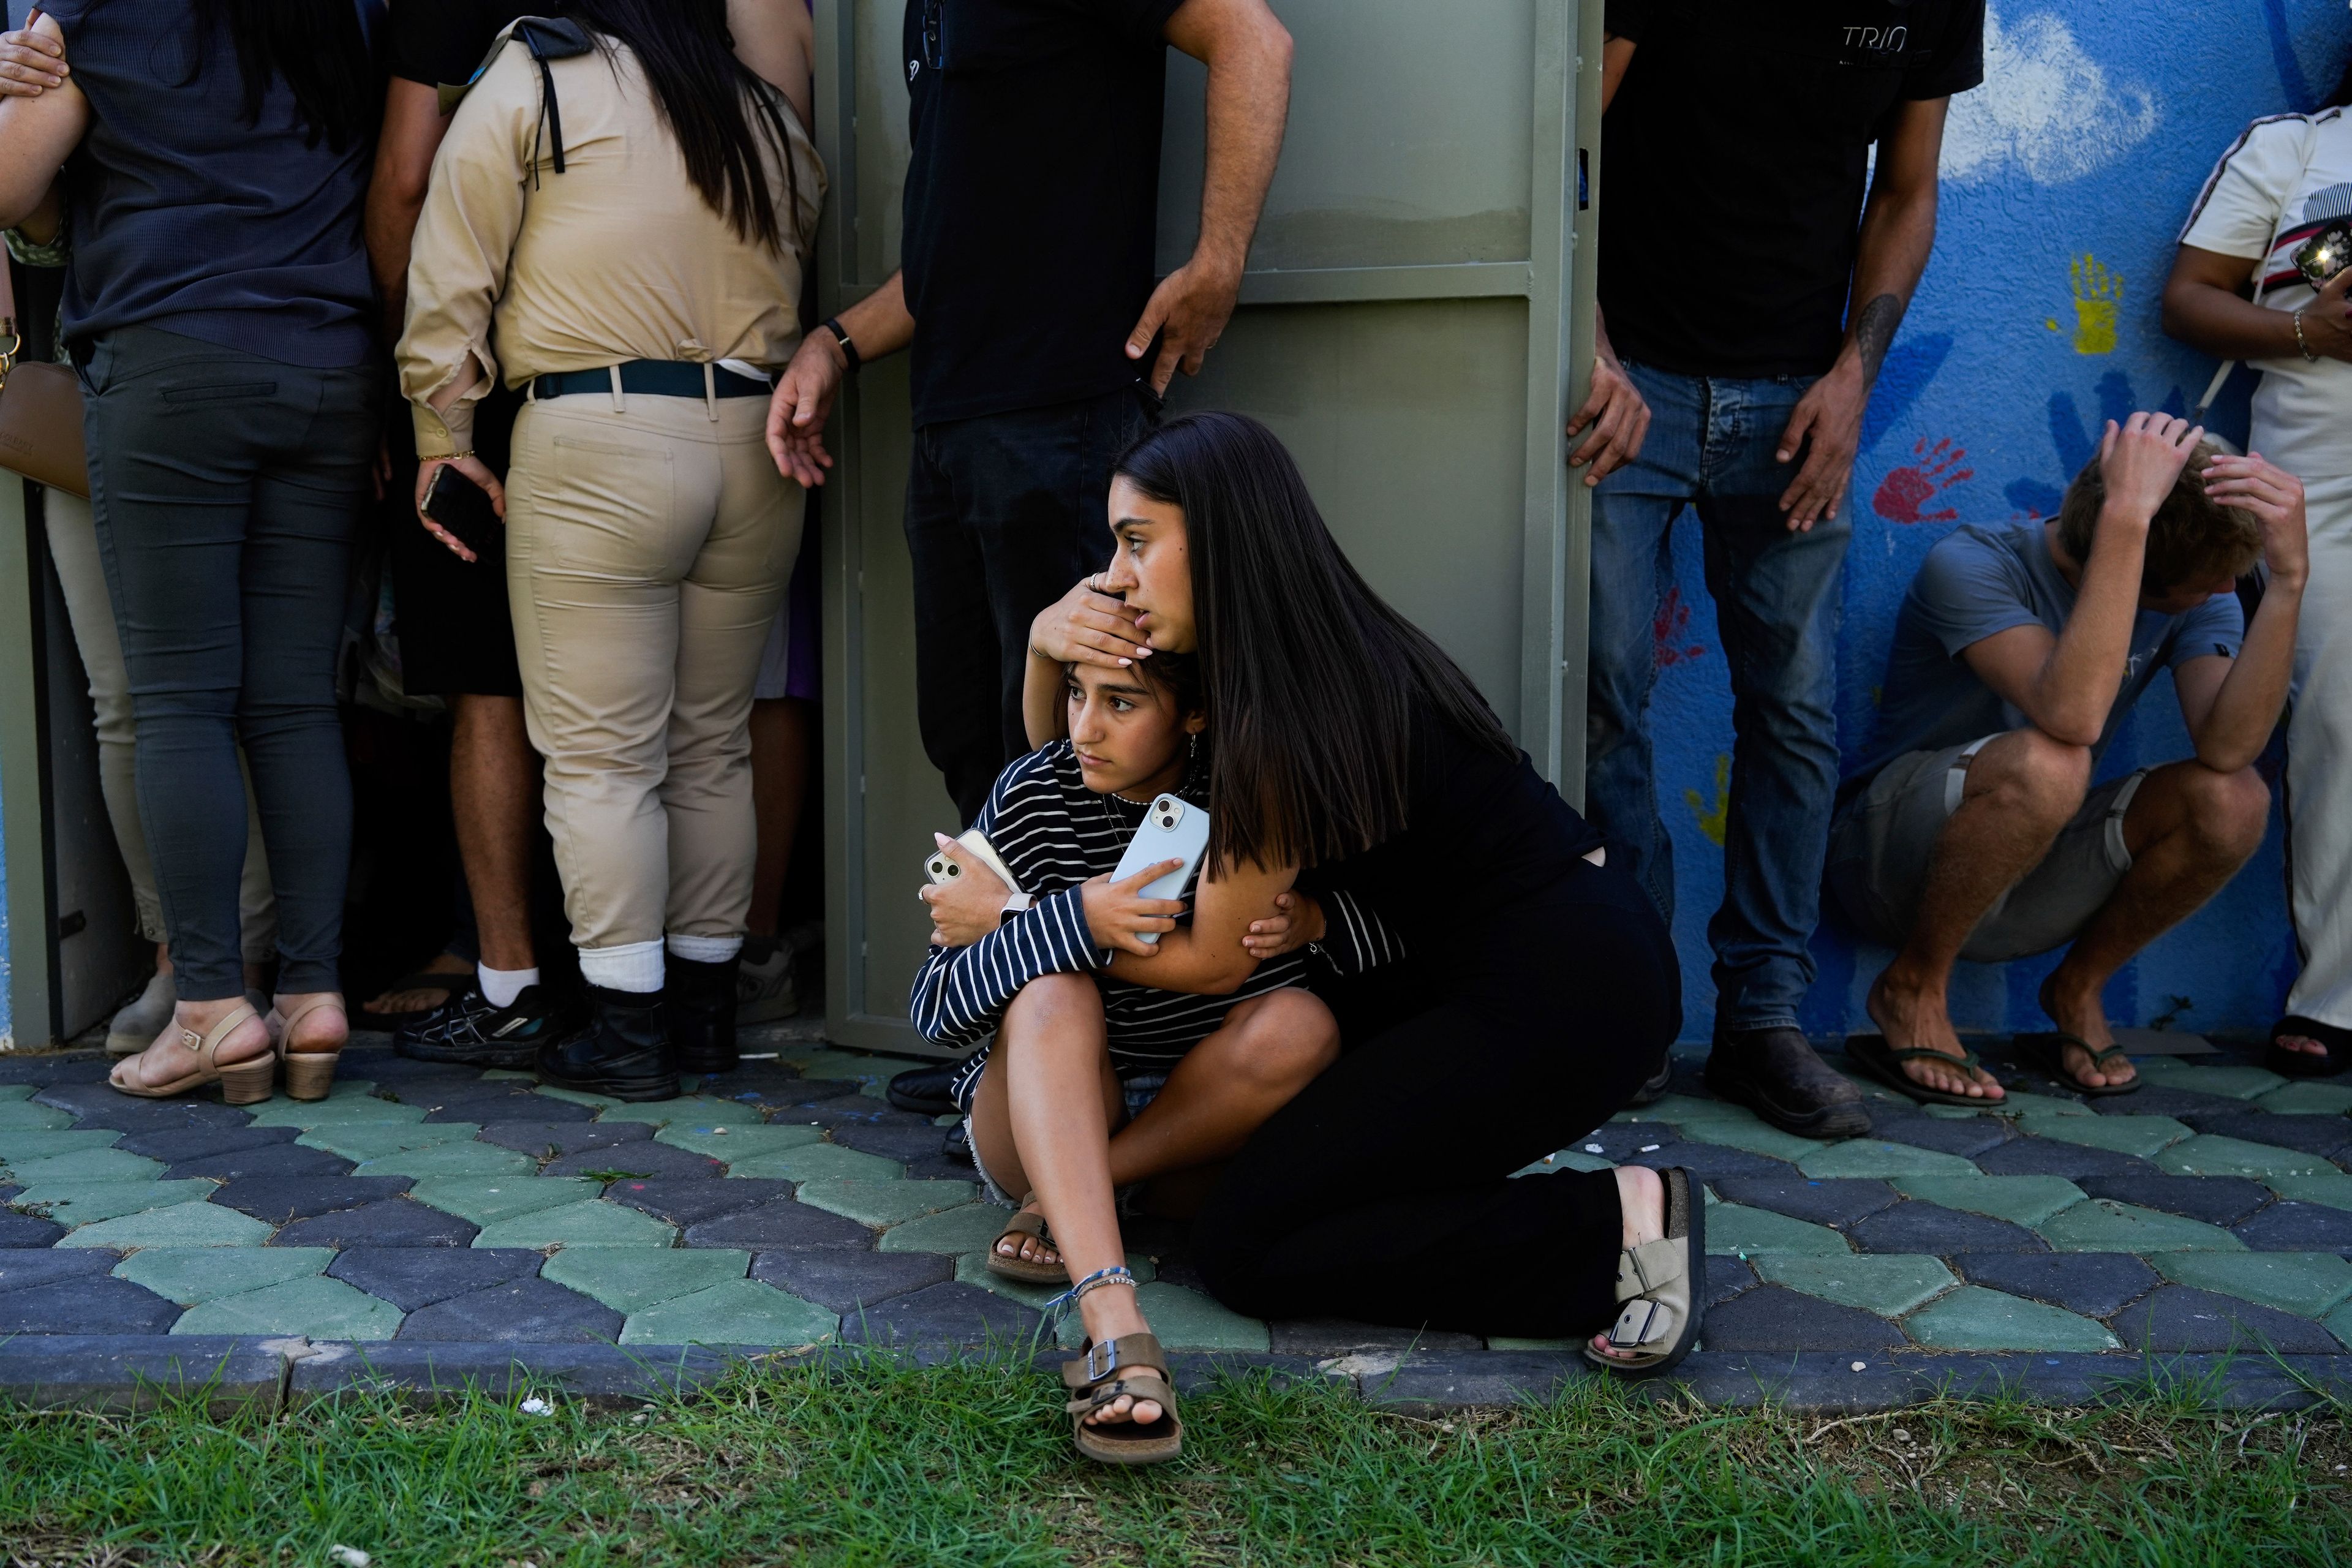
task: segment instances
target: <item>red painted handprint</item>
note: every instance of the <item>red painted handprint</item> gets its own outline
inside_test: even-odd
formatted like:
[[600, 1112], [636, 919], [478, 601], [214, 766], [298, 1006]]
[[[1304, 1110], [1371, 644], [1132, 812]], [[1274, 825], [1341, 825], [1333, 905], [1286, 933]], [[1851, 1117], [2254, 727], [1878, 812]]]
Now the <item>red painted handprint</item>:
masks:
[[1702, 645], [1683, 643], [1692, 616], [1691, 607], [1683, 600], [1680, 585], [1670, 585], [1661, 602], [1653, 625], [1654, 663], [1661, 668], [1700, 657], [1706, 651]]
[[1922, 437], [1915, 445], [1915, 464], [1895, 468], [1885, 477], [1874, 497], [1873, 509], [1883, 518], [1903, 524], [1957, 521], [1958, 514], [1956, 507], [1924, 512], [1923, 506], [1950, 488], [1973, 477], [1972, 468], [1954, 468], [1966, 456], [1965, 449], [1954, 446], [1949, 437], [1939, 439], [1931, 448]]

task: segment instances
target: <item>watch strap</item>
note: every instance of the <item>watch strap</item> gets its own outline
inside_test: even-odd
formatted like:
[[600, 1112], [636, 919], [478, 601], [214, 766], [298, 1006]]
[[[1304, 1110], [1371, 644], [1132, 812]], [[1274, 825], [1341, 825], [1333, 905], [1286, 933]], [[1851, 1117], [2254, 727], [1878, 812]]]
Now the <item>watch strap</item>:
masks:
[[847, 331], [836, 317], [826, 320], [823, 324], [835, 338], [846, 359], [849, 373], [855, 374], [862, 369], [862, 358]]

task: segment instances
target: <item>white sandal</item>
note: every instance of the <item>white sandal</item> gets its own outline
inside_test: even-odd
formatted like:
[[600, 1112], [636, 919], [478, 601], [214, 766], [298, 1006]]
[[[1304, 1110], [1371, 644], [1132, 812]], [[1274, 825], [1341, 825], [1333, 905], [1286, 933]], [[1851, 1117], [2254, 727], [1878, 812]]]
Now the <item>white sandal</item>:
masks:
[[1665, 1237], [1621, 1251], [1615, 1298], [1625, 1305], [1606, 1337], [1610, 1349], [1629, 1354], [1609, 1355], [1587, 1343], [1583, 1352], [1589, 1362], [1631, 1378], [1651, 1377], [1673, 1368], [1697, 1344], [1704, 1314], [1704, 1193], [1684, 1167], [1662, 1171], [1667, 1210]]

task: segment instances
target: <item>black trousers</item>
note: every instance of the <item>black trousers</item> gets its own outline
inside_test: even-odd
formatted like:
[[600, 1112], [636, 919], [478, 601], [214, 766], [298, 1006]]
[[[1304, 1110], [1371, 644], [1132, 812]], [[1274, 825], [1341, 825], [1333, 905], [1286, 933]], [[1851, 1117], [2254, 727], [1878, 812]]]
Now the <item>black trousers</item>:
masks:
[[371, 491], [368, 469], [378, 442], [379, 380], [369, 366], [314, 370], [151, 328], [127, 327], [104, 335], [81, 368], [94, 517], [130, 681], [136, 726], [138, 794], [182, 1000], [222, 1000], [243, 992], [239, 899], [247, 817], [237, 746], [248, 761], [277, 899], [281, 993], [336, 991], [352, 828], [351, 792], [334, 689], [352, 544]]
[[1195, 1223], [1194, 1257], [1213, 1294], [1237, 1311], [1267, 1318], [1328, 1317], [1498, 1335], [1562, 1339], [1597, 1331], [1612, 1322], [1622, 1219], [1611, 1172], [1508, 1176], [1608, 1120], [1654, 1071], [1680, 1026], [1680, 975], [1668, 932], [1637, 884], [1620, 868], [1583, 869], [1547, 908], [1511, 911], [1469, 958], [1339, 983], [1332, 997], [1346, 1045], [1340, 1060], [1261, 1129], [1230, 1163]]
[[1037, 614], [1110, 559], [1107, 499], [1110, 465], [1151, 423], [1139, 391], [1124, 390], [1075, 402], [929, 424], [916, 430], [903, 523], [912, 559], [917, 629], [918, 718], [926, 754], [941, 773], [964, 824], [975, 820], [1003, 765], [1029, 751], [1020, 705], [1031, 624]]

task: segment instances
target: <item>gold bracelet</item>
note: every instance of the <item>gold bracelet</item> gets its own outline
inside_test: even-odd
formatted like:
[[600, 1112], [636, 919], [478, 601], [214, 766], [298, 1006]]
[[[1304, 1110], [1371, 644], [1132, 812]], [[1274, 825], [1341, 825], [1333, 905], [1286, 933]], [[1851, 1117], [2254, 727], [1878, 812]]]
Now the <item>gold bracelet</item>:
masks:
[[474, 458], [477, 455], [472, 448], [447, 454], [426, 458], [421, 460], [427, 462], [453, 463]]

